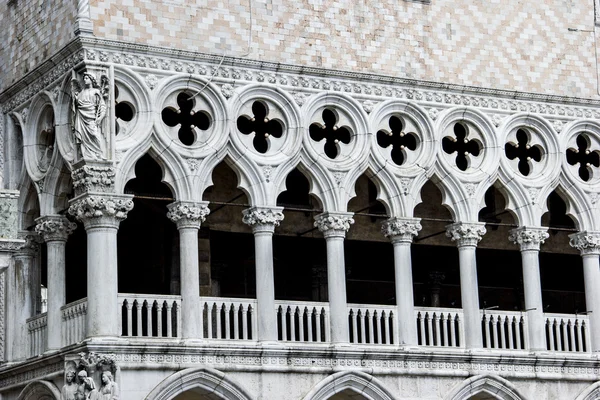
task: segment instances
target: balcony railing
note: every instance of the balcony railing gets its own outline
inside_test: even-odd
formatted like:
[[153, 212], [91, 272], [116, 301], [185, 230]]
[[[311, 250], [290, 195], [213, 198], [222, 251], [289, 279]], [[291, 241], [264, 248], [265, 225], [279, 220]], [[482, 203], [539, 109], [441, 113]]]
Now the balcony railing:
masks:
[[202, 326], [202, 335], [204, 339], [235, 340], [256, 340], [257, 336], [256, 319], [255, 313], [256, 307], [256, 299], [227, 298], [218, 298], [201, 297]]
[[27, 323], [29, 335], [29, 356], [31, 357], [36, 356], [43, 353], [46, 349], [47, 339], [47, 313], [43, 313], [36, 316], [27, 319]]
[[181, 296], [167, 295], [131, 294], [119, 294], [118, 299], [121, 306], [122, 319], [121, 336], [136, 337], [175, 338], [180, 336], [181, 316], [180, 310], [181, 304]]
[[63, 343], [66, 345], [74, 344], [83, 341], [86, 337], [86, 322], [87, 306], [87, 297], [68, 304], [62, 307], [61, 307], [63, 323]]
[[320, 343], [329, 341], [329, 304], [317, 302], [283, 301], [276, 301], [276, 307], [278, 326], [278, 338], [283, 341], [300, 342], [316, 342]]
[[590, 352], [588, 325], [589, 327], [589, 319], [587, 315], [548, 314], [545, 314], [545, 318], [547, 345], [547, 349], [551, 351], [580, 352]]
[[450, 308], [438, 309], [422, 307], [415, 307], [415, 311], [417, 322], [418, 344], [422, 346], [462, 347], [464, 347], [463, 310]]
[[349, 320], [349, 328], [350, 342], [358, 344], [395, 344], [398, 340], [393, 338], [397, 329], [395, 323], [395, 314], [394, 306], [367, 305], [348, 304]]

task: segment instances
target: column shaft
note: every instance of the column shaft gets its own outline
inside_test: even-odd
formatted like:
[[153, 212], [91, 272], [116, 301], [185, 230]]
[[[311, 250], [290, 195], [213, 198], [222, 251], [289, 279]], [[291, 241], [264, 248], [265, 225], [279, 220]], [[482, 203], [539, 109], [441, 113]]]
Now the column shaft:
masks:
[[539, 269], [539, 250], [521, 250], [523, 276], [525, 304], [528, 318], [529, 344], [531, 350], [546, 350], [546, 344], [545, 329], [543, 309], [541, 281]]
[[459, 249], [461, 299], [464, 316], [465, 344], [467, 348], [482, 348], [483, 344], [481, 330], [481, 319], [479, 309], [479, 302], [478, 289], [477, 272], [475, 252], [475, 246], [460, 246]]
[[393, 241], [394, 251], [395, 279], [396, 300], [397, 304], [398, 338], [400, 345], [418, 345], [416, 319], [414, 309], [414, 303], [412, 269], [411, 248], [411, 244], [408, 242]]
[[254, 235], [255, 247], [256, 281], [257, 313], [257, 319], [258, 339], [261, 341], [277, 341], [277, 316], [275, 308], [275, 292], [274, 287], [273, 256], [272, 239], [273, 233], [269, 231], [261, 231], [255, 230]]
[[40, 288], [33, 285], [34, 279], [34, 254], [17, 254], [14, 258], [14, 269], [10, 279], [12, 288], [10, 295], [12, 307], [10, 320], [14, 321], [13, 329], [11, 329], [11, 341], [8, 346], [14, 360], [27, 358], [29, 350], [27, 344], [28, 332], [27, 319], [35, 315], [36, 309], [36, 295]]
[[200, 287], [200, 281], [198, 259], [198, 228], [192, 227], [179, 228], [180, 242], [180, 275], [182, 304], [181, 308], [182, 316], [182, 334], [184, 338], [200, 338], [202, 330], [201, 322], [200, 297], [199, 289]]
[[349, 339], [348, 330], [348, 311], [346, 293], [345, 258], [344, 257], [344, 238], [339, 236], [326, 237], [327, 256], [328, 290], [330, 313], [330, 319], [331, 341], [334, 343], [348, 343]]
[[594, 353], [600, 351], [600, 275], [599, 254], [582, 254], [583, 265], [586, 305], [590, 323], [589, 330], [591, 345], [591, 349]]
[[48, 300], [47, 304], [48, 308], [47, 315], [48, 350], [59, 349], [62, 345], [62, 315], [61, 308], [66, 302], [65, 277], [65, 247], [66, 243], [63, 241], [47, 241], [47, 278]]

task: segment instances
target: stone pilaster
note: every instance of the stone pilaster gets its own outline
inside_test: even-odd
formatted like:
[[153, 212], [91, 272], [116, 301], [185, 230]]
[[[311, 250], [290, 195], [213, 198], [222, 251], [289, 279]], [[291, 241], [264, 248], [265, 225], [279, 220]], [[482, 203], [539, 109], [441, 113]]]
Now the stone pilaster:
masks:
[[525, 304], [528, 320], [528, 325], [529, 345], [531, 350], [546, 350], [546, 338], [543, 309], [541, 281], [539, 267], [539, 253], [540, 247], [549, 236], [546, 228], [538, 227], [520, 227], [511, 231], [509, 236], [509, 240], [520, 246], [522, 260], [523, 280], [524, 288]]
[[210, 212], [206, 202], [199, 203], [178, 201], [168, 205], [167, 217], [177, 225], [180, 238], [180, 282], [182, 301], [182, 337], [188, 339], [199, 339], [202, 335], [202, 311], [200, 307], [200, 282], [198, 248], [198, 230]]
[[243, 211], [243, 222], [251, 227], [254, 235], [255, 247], [256, 279], [256, 284], [258, 332], [258, 340], [265, 341], [273, 342], [277, 340], [277, 320], [275, 310], [275, 296], [274, 283], [272, 238], [275, 228], [279, 226], [284, 217], [281, 207], [253, 207]]
[[589, 317], [590, 327], [591, 348], [594, 353], [600, 351], [600, 264], [599, 260], [600, 250], [600, 232], [591, 232], [585, 231], [570, 235], [570, 245], [580, 251], [582, 257], [584, 277], [585, 293], [587, 313]]
[[476, 256], [475, 257], [476, 246], [486, 232], [484, 223], [474, 222], [458, 222], [447, 226], [447, 230], [446, 235], [457, 244], [459, 255], [461, 295], [462, 306], [464, 314], [465, 340], [465, 344], [467, 348], [483, 348], [483, 343], [481, 329], [481, 320], [479, 310], [479, 303], [477, 273]]
[[412, 273], [411, 244], [414, 238], [422, 228], [418, 219], [406, 218], [390, 218], [382, 224], [382, 234], [391, 240], [394, 250], [395, 280], [397, 311], [397, 339], [396, 344], [415, 346], [418, 344], [417, 329], [414, 307], [413, 282]]
[[344, 248], [344, 238], [351, 225], [355, 222], [352, 217], [353, 213], [342, 213], [326, 212], [316, 216], [315, 226], [322, 232], [326, 240], [327, 254], [328, 293], [330, 308], [330, 338], [333, 343], [349, 343], [348, 320], [348, 315], [346, 291], [346, 282]]

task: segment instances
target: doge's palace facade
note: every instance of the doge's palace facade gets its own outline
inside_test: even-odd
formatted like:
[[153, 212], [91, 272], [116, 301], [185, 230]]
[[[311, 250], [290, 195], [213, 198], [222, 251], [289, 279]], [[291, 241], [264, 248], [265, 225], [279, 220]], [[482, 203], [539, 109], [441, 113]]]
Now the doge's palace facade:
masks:
[[281, 4], [267, 0], [72, 1], [12, 0], [0, 4], [0, 215], [0, 399], [136, 399], [461, 400], [600, 399], [600, 91], [597, 47], [599, 20], [596, 1], [513, 1], [388, 0], [380, 3], [310, 0]]

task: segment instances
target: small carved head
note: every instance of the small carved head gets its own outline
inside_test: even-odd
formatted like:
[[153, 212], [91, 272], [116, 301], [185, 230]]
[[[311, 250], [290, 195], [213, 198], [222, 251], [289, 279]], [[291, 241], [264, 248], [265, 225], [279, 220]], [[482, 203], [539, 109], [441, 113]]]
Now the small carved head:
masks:
[[102, 383], [105, 385], [109, 383], [109, 382], [113, 380], [112, 377], [112, 373], [109, 371], [104, 371], [101, 376]]
[[70, 384], [74, 381], [75, 375], [75, 371], [72, 370], [68, 370], [66, 373], [66, 381], [69, 385]]
[[83, 81], [85, 86], [88, 87], [92, 87], [97, 88], [98, 86], [96, 78], [91, 74], [86, 72], [86, 73], [83, 74]]

